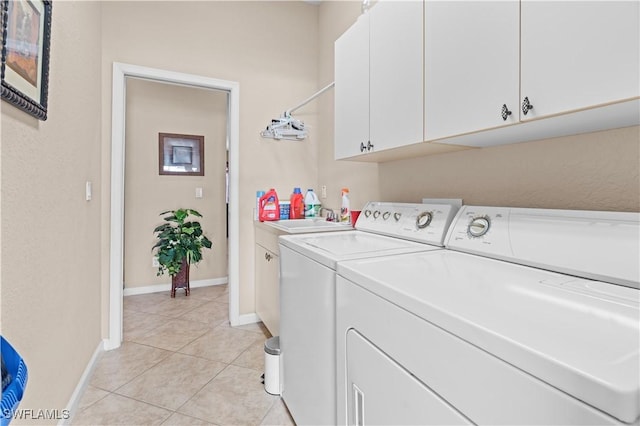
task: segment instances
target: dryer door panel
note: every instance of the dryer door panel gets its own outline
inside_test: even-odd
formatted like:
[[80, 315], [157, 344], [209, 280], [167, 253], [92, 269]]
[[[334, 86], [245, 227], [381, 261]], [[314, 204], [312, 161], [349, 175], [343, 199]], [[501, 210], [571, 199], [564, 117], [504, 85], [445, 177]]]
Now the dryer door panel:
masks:
[[417, 425], [472, 424], [471, 422], [401, 366], [352, 328], [347, 333], [346, 355], [347, 359], [347, 383], [348, 425]]

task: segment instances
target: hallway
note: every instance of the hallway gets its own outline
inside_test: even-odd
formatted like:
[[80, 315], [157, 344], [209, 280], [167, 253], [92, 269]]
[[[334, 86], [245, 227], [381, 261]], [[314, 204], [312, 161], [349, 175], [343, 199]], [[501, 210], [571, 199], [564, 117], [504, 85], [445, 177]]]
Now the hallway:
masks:
[[234, 328], [230, 327], [228, 320], [228, 285], [193, 288], [189, 297], [185, 297], [183, 289], [178, 291], [175, 299], [170, 298], [169, 292], [124, 297], [124, 342], [120, 348], [104, 353], [98, 362], [88, 387], [73, 418], [72, 424], [121, 424], [206, 425], [210, 424], [259, 425], [294, 425], [280, 398], [266, 393], [260, 379], [263, 372], [264, 357], [263, 344], [269, 333], [261, 323]]

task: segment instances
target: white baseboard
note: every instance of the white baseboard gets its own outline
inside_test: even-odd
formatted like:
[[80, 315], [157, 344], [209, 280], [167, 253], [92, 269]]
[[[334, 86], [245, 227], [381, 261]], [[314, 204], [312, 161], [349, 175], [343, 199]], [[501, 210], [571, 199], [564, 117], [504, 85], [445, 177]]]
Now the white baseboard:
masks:
[[[123, 296], [137, 295], [169, 291], [171, 290], [171, 283], [165, 283], [161, 284], [125, 288], [123, 291]], [[190, 281], [190, 288], [194, 288], [228, 284], [228, 277], [223, 277], [219, 278], [200, 280]]]
[[100, 356], [104, 351], [107, 344], [107, 339], [104, 339], [98, 344], [81, 377], [74, 391], [71, 396], [66, 408], [70, 414], [69, 419], [61, 419], [57, 425], [69, 425], [76, 413], [80, 400], [84, 394], [88, 386], [98, 360]]
[[249, 314], [245, 314], [241, 315], [240, 314], [237, 320], [237, 323], [233, 324], [230, 325], [234, 326], [241, 326], [243, 325], [256, 323], [261, 321], [257, 314], [253, 313]]

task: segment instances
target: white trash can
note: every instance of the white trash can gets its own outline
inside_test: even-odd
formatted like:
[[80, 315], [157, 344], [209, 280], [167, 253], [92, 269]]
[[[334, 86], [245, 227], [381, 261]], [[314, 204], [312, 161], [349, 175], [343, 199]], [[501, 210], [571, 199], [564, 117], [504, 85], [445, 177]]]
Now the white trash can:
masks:
[[281, 395], [280, 386], [280, 352], [279, 335], [266, 340], [264, 345], [265, 357], [265, 366], [264, 383], [266, 392], [273, 395]]

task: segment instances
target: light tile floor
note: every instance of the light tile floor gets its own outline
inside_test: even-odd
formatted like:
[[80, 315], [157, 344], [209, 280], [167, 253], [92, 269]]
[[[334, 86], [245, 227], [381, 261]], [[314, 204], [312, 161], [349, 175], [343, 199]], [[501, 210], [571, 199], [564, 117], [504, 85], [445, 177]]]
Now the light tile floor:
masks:
[[169, 292], [124, 297], [124, 342], [120, 348], [104, 353], [98, 362], [88, 387], [72, 420], [72, 424], [81, 425], [274, 425], [295, 425], [281, 399], [266, 393], [260, 377], [264, 370], [264, 342], [270, 335], [262, 323], [231, 328], [228, 321], [228, 291], [225, 285], [191, 289], [191, 295], [185, 298], [184, 291], [178, 291], [175, 299], [171, 299]]

